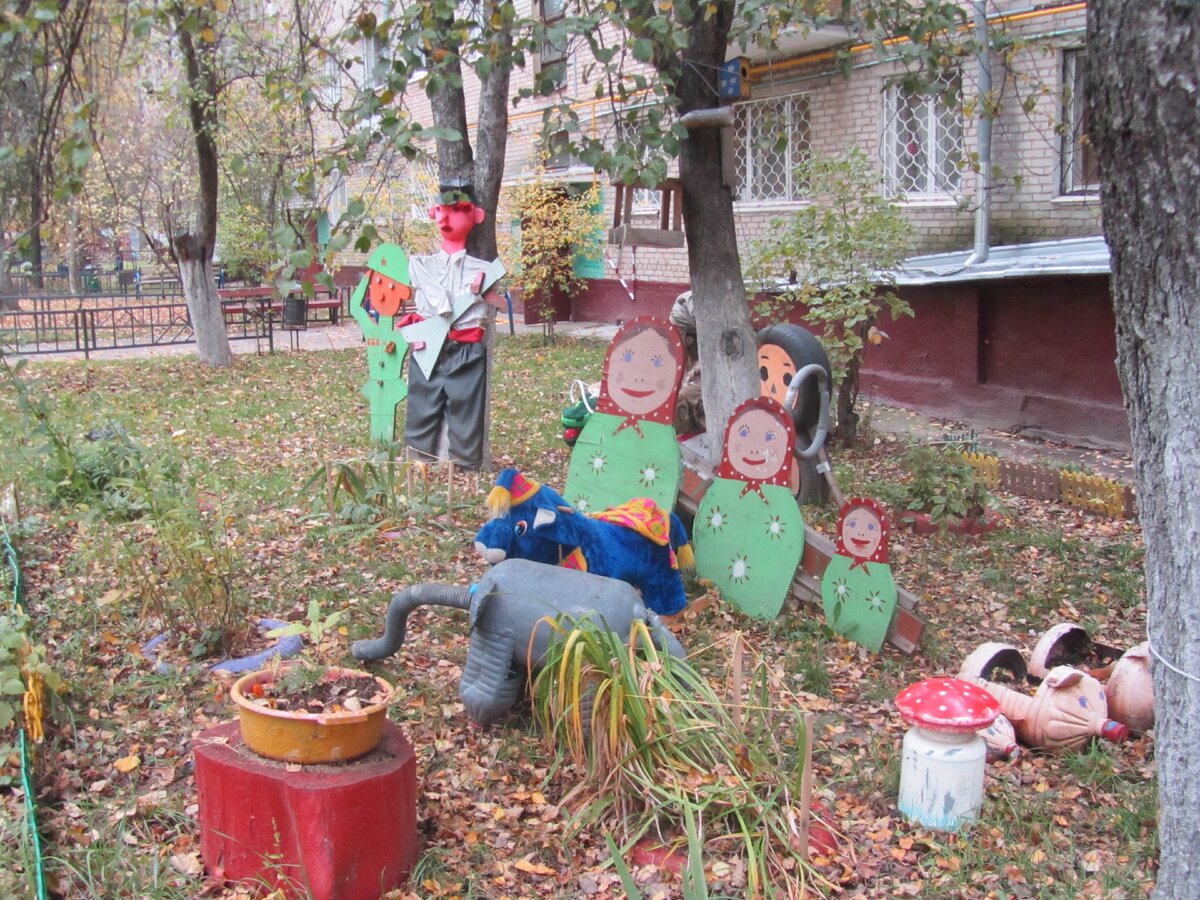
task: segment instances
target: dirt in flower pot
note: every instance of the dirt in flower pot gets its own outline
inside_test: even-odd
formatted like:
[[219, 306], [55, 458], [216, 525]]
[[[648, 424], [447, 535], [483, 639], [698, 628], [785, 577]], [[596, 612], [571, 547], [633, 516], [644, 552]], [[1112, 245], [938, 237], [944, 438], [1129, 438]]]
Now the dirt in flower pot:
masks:
[[274, 680], [257, 683], [250, 687], [247, 699], [267, 708], [291, 712], [327, 713], [346, 711], [356, 712], [385, 700], [387, 696], [376, 679], [368, 674], [329, 674], [324, 666], [296, 665], [282, 670]]

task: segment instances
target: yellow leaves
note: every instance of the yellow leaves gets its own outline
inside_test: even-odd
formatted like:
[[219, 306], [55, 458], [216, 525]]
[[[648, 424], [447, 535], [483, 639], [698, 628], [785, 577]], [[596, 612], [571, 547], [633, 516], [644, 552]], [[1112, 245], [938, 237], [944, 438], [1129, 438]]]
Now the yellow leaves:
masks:
[[210, 44], [216, 43], [217, 38], [214, 30], [211, 26], [207, 26], [200, 31], [200, 36], [203, 41]]
[[514, 868], [524, 873], [545, 876], [552, 876], [557, 874], [556, 870], [542, 864], [532, 861], [532, 856], [528, 856], [513, 864]]
[[101, 607], [110, 605], [122, 599], [128, 594], [126, 590], [119, 588], [114, 588], [107, 591], [96, 600], [96, 605]]
[[119, 772], [126, 775], [139, 767], [141, 763], [140, 757], [136, 754], [131, 754], [114, 762], [114, 768]]

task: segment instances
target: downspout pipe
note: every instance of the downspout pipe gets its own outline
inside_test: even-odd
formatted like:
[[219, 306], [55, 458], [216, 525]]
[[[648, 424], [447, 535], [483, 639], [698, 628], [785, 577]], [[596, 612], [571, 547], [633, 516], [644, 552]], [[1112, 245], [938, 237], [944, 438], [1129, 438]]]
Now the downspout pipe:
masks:
[[986, 261], [989, 255], [990, 228], [991, 151], [993, 115], [991, 95], [992, 91], [990, 42], [985, 0], [976, 0], [973, 4], [975, 33], [977, 45], [978, 90], [980, 115], [977, 133], [977, 144], [979, 164], [976, 176], [976, 203], [973, 251], [964, 266], [978, 265]]

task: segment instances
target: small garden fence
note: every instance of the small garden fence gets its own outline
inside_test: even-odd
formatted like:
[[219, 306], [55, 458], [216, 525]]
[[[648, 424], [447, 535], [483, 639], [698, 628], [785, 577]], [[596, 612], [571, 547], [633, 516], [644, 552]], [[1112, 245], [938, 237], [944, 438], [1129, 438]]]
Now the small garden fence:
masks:
[[990, 490], [999, 490], [1036, 499], [1063, 502], [1076, 507], [1117, 518], [1133, 518], [1137, 516], [1135, 495], [1132, 488], [1117, 481], [1103, 476], [1063, 469], [1055, 469], [1012, 461], [979, 452], [961, 452], [962, 458], [973, 467]]
[[[0, 298], [0, 348], [21, 355], [81, 353], [88, 359], [92, 353], [142, 347], [193, 343], [195, 338], [186, 303], [181, 293], [150, 296], [128, 297], [117, 295], [50, 295]], [[268, 350], [274, 351], [274, 316], [248, 311], [239, 316], [226, 316], [226, 329], [230, 340], [266, 341]]]

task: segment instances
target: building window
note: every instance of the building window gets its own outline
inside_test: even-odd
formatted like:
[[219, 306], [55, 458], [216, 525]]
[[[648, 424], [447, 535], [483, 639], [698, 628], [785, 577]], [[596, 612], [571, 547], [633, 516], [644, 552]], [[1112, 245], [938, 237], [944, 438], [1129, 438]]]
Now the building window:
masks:
[[960, 84], [956, 78], [953, 82], [943, 81], [932, 91], [915, 91], [896, 84], [884, 92], [884, 132], [881, 144], [887, 186], [894, 192], [911, 199], [952, 197], [960, 191], [963, 154], [962, 124], [959, 110]]
[[1098, 161], [1088, 138], [1089, 126], [1087, 107], [1085, 102], [1086, 80], [1086, 50], [1077, 49], [1063, 52], [1063, 86], [1061, 119], [1062, 161], [1062, 175], [1061, 194], [1097, 193], [1099, 189], [1099, 172]]
[[384, 80], [376, 71], [381, 56], [382, 44], [378, 35], [372, 35], [362, 40], [363, 88], [368, 91], [373, 91], [382, 86]]
[[[554, 35], [547, 33], [540, 45], [537, 61], [539, 72], [543, 73], [543, 79], [548, 78], [554, 87], [561, 87], [565, 82], [569, 37], [564, 33]], [[538, 6], [540, 17], [548, 32], [566, 17], [566, 0], [539, 0]]]
[[341, 100], [342, 92], [342, 70], [337, 58], [331, 55], [326, 57], [324, 81], [322, 95], [327, 105], [334, 106]]
[[807, 94], [798, 93], [785, 96], [735, 103], [734, 149], [738, 182], [737, 199], [741, 201], [793, 201], [805, 199], [805, 186], [797, 181], [794, 169], [810, 155], [809, 124], [809, 103]]

